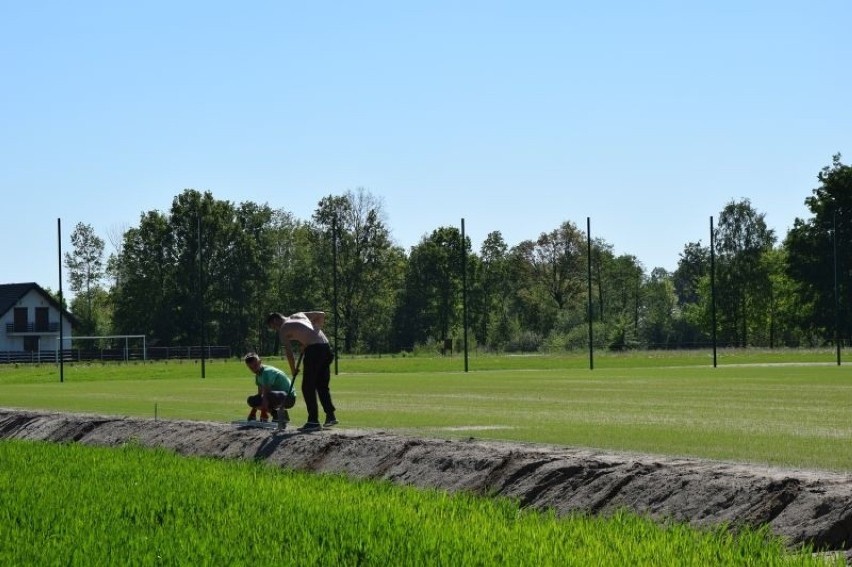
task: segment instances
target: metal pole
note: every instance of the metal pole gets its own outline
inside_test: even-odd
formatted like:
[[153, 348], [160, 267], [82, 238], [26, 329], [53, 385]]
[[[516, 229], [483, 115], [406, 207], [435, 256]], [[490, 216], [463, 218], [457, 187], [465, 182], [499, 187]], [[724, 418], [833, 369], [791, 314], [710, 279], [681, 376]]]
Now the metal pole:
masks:
[[63, 350], [64, 344], [64, 307], [62, 279], [62, 257], [61, 234], [61, 218], [57, 218], [58, 253], [59, 292], [59, 351], [60, 382], [64, 382], [64, 355]]
[[713, 221], [712, 215], [710, 218], [710, 254], [711, 264], [710, 268], [711, 284], [711, 335], [713, 355], [713, 367], [717, 368], [717, 334], [716, 330], [717, 326], [716, 317], [716, 304], [715, 281], [715, 241]]
[[841, 364], [840, 328], [839, 311], [838, 269], [837, 264], [837, 239], [838, 241], [836, 218], [836, 209], [833, 213], [833, 253], [834, 275], [834, 288], [835, 310], [835, 334], [836, 356], [836, 362], [839, 367]]
[[587, 217], [587, 271], [588, 293], [588, 324], [589, 346], [589, 364], [590, 370], [594, 370], [594, 357], [593, 353], [594, 349], [593, 334], [593, 315], [592, 292], [592, 278], [591, 243], [590, 217]]
[[337, 271], [338, 254], [337, 235], [337, 216], [336, 213], [332, 220], [332, 243], [333, 265], [333, 300], [334, 322], [334, 344], [335, 354], [334, 359], [335, 375], [338, 375], [338, 363], [339, 359], [338, 338], [338, 294]]
[[204, 349], [206, 340], [205, 333], [204, 306], [203, 281], [203, 265], [202, 242], [201, 213], [199, 209], [197, 220], [198, 236], [198, 241], [199, 287], [198, 295], [199, 299], [201, 347], [201, 379], [206, 378], [205, 355]]
[[467, 263], [467, 259], [465, 239], [465, 222], [463, 217], [461, 220], [461, 236], [462, 258], [462, 272], [463, 288], [462, 292], [463, 310], [463, 328], [464, 356], [464, 369], [466, 373], [469, 370], [468, 359], [468, 322], [467, 299], [467, 272], [466, 267]]

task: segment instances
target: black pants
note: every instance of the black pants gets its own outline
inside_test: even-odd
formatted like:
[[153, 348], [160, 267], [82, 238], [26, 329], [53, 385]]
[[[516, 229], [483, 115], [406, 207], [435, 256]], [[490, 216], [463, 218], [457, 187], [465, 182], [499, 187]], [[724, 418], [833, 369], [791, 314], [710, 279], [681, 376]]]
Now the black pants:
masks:
[[[275, 409], [284, 409], [284, 404], [287, 396], [287, 392], [281, 391], [270, 391], [267, 402], [268, 407], [270, 410]], [[262, 396], [258, 394], [247, 397], [247, 403], [250, 407], [259, 409], [262, 405]]]
[[332, 402], [329, 386], [330, 382], [330, 365], [334, 358], [329, 343], [319, 343], [307, 347], [304, 352], [303, 363], [303, 378], [301, 388], [308, 414], [307, 422], [319, 422], [317, 397], [327, 417], [334, 417], [335, 408]]

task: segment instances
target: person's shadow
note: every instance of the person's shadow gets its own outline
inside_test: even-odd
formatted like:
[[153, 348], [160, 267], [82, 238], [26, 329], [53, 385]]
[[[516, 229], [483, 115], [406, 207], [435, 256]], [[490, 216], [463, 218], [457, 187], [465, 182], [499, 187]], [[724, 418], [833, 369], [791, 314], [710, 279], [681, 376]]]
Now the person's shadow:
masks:
[[282, 431], [275, 431], [264, 440], [258, 447], [255, 453], [254, 459], [266, 459], [274, 453], [284, 442], [286, 440], [296, 435], [300, 434], [300, 432], [296, 430], [286, 429]]

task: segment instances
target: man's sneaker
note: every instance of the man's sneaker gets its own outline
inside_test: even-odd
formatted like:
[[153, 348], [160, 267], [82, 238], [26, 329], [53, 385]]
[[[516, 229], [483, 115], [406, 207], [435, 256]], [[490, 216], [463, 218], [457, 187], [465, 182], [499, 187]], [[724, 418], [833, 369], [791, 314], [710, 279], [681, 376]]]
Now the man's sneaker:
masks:
[[317, 422], [309, 422], [299, 428], [299, 431], [307, 432], [318, 431], [322, 429], [322, 426]]
[[333, 417], [328, 417], [323, 424], [323, 427], [328, 427], [336, 425], [339, 423], [337, 419]]

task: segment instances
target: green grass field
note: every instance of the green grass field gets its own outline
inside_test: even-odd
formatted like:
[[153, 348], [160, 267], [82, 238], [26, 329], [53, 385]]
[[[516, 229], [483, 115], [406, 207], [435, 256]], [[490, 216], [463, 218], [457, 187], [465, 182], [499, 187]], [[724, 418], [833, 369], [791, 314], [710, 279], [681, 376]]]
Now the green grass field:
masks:
[[769, 537], [767, 529], [728, 531], [724, 526], [700, 531], [679, 523], [656, 523], [621, 511], [607, 518], [578, 515], [557, 518], [554, 514], [521, 509], [513, 501], [397, 486], [387, 482], [349, 481], [338, 475], [315, 475], [277, 469], [258, 462], [189, 458], [132, 445], [112, 448], [6, 440], [0, 443], [0, 565], [378, 565], [560, 565], [688, 565], [741, 566], [844, 565], [842, 554], [814, 557], [808, 548], [787, 551], [779, 538]]
[[[332, 390], [342, 427], [380, 428], [417, 436], [504, 439], [611, 450], [698, 457], [813, 469], [852, 472], [852, 365], [836, 366], [833, 351], [733, 351], [720, 353], [716, 369], [709, 353], [638, 353], [596, 356], [594, 370], [590, 370], [588, 356], [473, 356], [465, 373], [463, 357], [364, 357], [339, 360], [340, 374], [332, 378]], [[253, 390], [253, 377], [240, 361], [208, 362], [203, 380], [199, 363], [192, 361], [164, 363], [65, 364], [62, 384], [57, 365], [0, 365], [0, 406], [6, 407], [207, 421], [229, 421], [246, 415], [245, 399]], [[305, 420], [304, 405], [300, 398], [290, 415], [294, 421]], [[286, 363], [271, 359], [266, 362], [286, 369]]]

